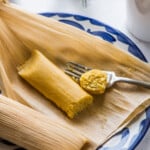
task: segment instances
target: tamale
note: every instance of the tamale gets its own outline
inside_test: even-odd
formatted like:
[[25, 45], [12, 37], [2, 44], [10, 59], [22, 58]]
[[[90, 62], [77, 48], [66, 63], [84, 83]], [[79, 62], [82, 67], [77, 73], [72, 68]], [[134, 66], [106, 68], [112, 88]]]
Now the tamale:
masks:
[[[69, 120], [54, 107], [43, 97], [32, 88], [31, 88], [25, 83], [20, 80], [17, 75], [16, 66], [23, 62], [27, 54], [32, 52], [34, 49], [38, 49], [58, 67], [63, 68], [67, 61], [72, 61], [96, 68], [115, 71], [118, 76], [124, 76], [146, 81], [150, 83], [149, 71], [150, 73], [150, 66], [131, 55], [117, 48], [111, 44], [80, 30], [73, 27], [45, 17], [34, 14], [26, 13], [10, 4], [1, 4], [0, 9], [0, 16], [6, 25], [1, 25], [2, 30], [0, 32], [0, 41], [2, 38], [4, 42], [0, 44], [0, 52], [3, 52], [3, 56], [1, 60], [9, 80], [11, 80], [11, 90], [16, 92], [22, 99], [28, 103], [31, 107], [44, 113], [50, 117], [65, 123], [71, 127], [76, 129], [84, 135], [88, 137], [91, 142], [95, 142], [95, 146], [103, 143], [120, 129], [126, 125], [137, 115], [150, 105], [150, 94], [149, 90], [136, 86], [124, 84], [117, 85], [108, 90], [102, 95], [96, 96], [93, 104], [85, 112], [81, 114], [74, 120]], [[15, 39], [27, 48], [25, 50], [15, 42], [11, 42]], [[20, 61], [15, 57], [15, 53], [20, 55]], [[9, 46], [10, 44], [14, 45], [13, 49]], [[11, 66], [11, 68], [8, 71], [7, 66]], [[7, 49], [4, 45], [8, 45]]]
[[19, 75], [23, 78], [41, 93], [50, 100], [54, 102], [58, 107], [65, 111], [68, 116], [68, 117], [73, 118], [81, 111], [87, 107], [88, 105], [92, 103], [93, 99], [93, 97], [87, 93], [76, 83], [68, 76], [58, 68], [41, 53], [37, 50], [34, 50], [31, 56], [24, 64], [19, 67], [18, 71]]

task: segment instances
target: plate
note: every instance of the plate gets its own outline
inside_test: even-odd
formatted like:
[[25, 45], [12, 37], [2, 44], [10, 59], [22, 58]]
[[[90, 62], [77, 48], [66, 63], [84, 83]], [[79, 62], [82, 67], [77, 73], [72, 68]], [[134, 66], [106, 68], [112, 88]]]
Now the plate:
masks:
[[[147, 61], [141, 50], [137, 47], [135, 43], [124, 34], [121, 32], [115, 29], [110, 26], [103, 23], [94, 19], [79, 15], [70, 14], [62, 13], [43, 13], [40, 15], [43, 15], [47, 17], [53, 18], [67, 24], [74, 26], [91, 34], [107, 41], [113, 44], [117, 47], [129, 52], [130, 53], [143, 61], [147, 62]], [[140, 142], [143, 138], [150, 126], [150, 107], [149, 107], [126, 127], [121, 131], [112, 137], [108, 142], [101, 146], [97, 146], [97, 150], [134, 150], [135, 148]], [[1, 150], [25, 150], [22, 148], [20, 148], [13, 144], [7, 141], [1, 139], [0, 144], [0, 148], [4, 148]]]

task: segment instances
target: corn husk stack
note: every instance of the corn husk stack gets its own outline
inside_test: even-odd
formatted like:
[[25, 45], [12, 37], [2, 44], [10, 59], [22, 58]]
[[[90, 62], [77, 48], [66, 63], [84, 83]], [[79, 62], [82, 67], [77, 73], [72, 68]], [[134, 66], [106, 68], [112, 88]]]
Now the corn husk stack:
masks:
[[60, 149], [65, 149], [67, 150], [69, 146], [71, 149], [76, 150], [81, 149], [86, 142], [87, 142], [87, 138], [86, 138], [75, 131], [62, 124], [61, 123], [49, 118], [43, 114], [39, 113], [32, 109], [14, 101], [4, 96], [0, 96], [0, 130], [0, 134], [3, 138], [8, 139], [9, 139], [13, 142], [17, 142], [17, 144], [32, 150], [42, 150], [42, 149], [46, 150], [53, 149], [51, 150]]
[[[49, 101], [19, 77], [16, 68], [24, 62], [30, 55], [33, 50], [36, 49], [40, 50], [45, 56], [60, 68], [64, 68], [66, 61], [72, 61], [87, 65], [88, 66], [102, 69], [115, 71], [117, 75], [129, 77], [150, 82], [150, 78], [149, 74], [150, 70], [150, 65], [141, 61], [127, 53], [100, 39], [73, 27], [59, 22], [52, 19], [41, 16], [35, 14], [31, 14], [21, 10], [14, 5], [7, 3], [1, 1], [0, 6], [0, 57], [1, 61], [0, 64], [0, 78], [2, 86], [2, 90], [4, 95], [18, 101], [43, 113], [57, 122], [61, 122], [65, 126], [76, 131], [88, 139], [89, 143], [93, 143], [85, 149], [92, 149], [108, 140], [110, 137], [125, 126], [148, 106], [150, 106], [150, 91], [147, 89], [133, 85], [123, 84], [116, 85], [106, 91], [105, 94], [95, 97], [93, 104], [75, 118], [71, 120]], [[80, 144], [79, 141], [75, 141], [77, 145]], [[17, 143], [17, 139], [12, 141]], [[48, 149], [53, 149], [53, 145]], [[1, 132], [0, 136], [2, 136]]]

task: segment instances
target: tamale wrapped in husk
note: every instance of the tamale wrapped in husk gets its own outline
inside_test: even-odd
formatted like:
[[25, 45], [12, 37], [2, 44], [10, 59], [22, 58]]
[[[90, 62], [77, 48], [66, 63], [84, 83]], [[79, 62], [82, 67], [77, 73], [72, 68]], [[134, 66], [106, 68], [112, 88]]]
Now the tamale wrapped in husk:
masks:
[[[149, 74], [150, 70], [150, 65], [145, 63], [125, 52], [115, 47], [111, 44], [80, 30], [73, 27], [45, 17], [34, 14], [27, 13], [20, 10], [14, 5], [1, 3], [0, 8], [0, 17], [2, 20], [0, 23], [0, 41], [1, 67], [1, 79], [3, 86], [4, 94], [9, 97], [15, 97], [16, 100], [23, 102], [35, 109], [42, 112], [50, 117], [55, 119], [77, 130], [88, 138], [90, 142], [95, 144], [88, 147], [87, 149], [93, 149], [98, 145], [103, 143], [120, 129], [126, 125], [136, 116], [143, 111], [146, 107], [150, 106], [150, 91], [147, 89], [133, 85], [123, 84], [116, 85], [109, 89], [102, 95], [95, 97], [93, 104], [78, 116], [72, 120], [68, 119], [62, 112], [30, 86], [27, 83], [20, 79], [17, 73], [17, 66], [21, 65], [29, 56], [34, 49], [38, 49], [54, 63], [62, 69], [67, 61], [74, 61], [98, 69], [115, 71], [117, 75], [129, 77], [145, 81], [150, 82], [150, 78]], [[7, 85], [4, 81], [8, 80], [9, 86], [9, 90], [7, 93]]]

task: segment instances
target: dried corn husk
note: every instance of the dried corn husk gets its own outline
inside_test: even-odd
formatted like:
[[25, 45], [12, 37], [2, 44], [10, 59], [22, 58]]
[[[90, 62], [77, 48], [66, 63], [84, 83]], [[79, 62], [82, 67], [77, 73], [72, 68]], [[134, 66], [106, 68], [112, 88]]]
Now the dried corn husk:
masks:
[[[117, 85], [110, 89], [103, 95], [95, 97], [95, 103], [76, 118], [74, 120], [70, 120], [49, 102], [27, 84], [18, 78], [16, 66], [22, 63], [33, 49], [39, 49], [52, 61], [60, 67], [64, 67], [65, 63], [70, 60], [101, 69], [115, 71], [118, 75], [130, 77], [150, 82], [149, 71], [150, 73], [150, 66], [134, 57], [122, 51], [110, 44], [75, 28], [42, 16], [34, 15], [22, 11], [9, 4], [1, 4], [0, 9], [0, 16], [7, 25], [1, 24], [1, 29], [4, 28], [0, 32], [0, 40], [5, 41], [0, 43], [0, 51], [3, 55], [1, 59], [4, 69], [11, 84], [11, 90], [19, 95], [24, 101], [34, 108], [44, 113], [50, 117], [67, 124], [71, 127], [76, 129], [83, 134], [88, 137], [91, 142], [94, 142], [98, 145], [103, 143], [117, 131], [129, 123], [130, 121], [147, 107], [150, 106], [150, 94], [149, 90], [131, 85], [123, 84]], [[20, 60], [13, 54], [19, 55]], [[11, 46], [8, 45], [13, 44], [13, 50]], [[6, 27], [8, 26], [11, 30], [11, 31]], [[20, 41], [20, 45], [16, 43]], [[7, 69], [8, 67], [12, 69]], [[7, 48], [4, 46], [7, 45]]]
[[59, 149], [70, 150], [78, 150], [82, 148], [88, 140], [83, 136], [76, 132], [76, 130], [73, 130], [62, 124], [61, 123], [49, 118], [46, 116], [32, 109], [12, 100], [1, 95], [0, 98], [0, 136], [13, 142], [17, 143], [18, 145], [23, 146], [28, 149], [31, 150], [54, 150]]

